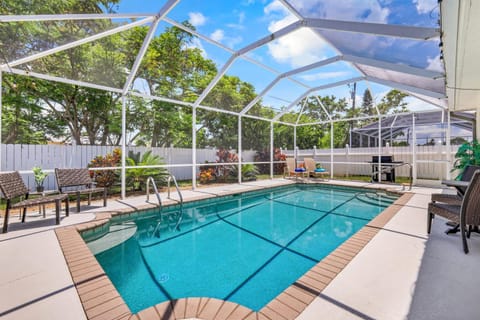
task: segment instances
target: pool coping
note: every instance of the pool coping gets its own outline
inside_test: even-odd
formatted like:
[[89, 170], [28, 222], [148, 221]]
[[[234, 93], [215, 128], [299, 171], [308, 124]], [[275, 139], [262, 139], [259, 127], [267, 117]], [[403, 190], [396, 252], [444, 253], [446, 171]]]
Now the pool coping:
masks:
[[327, 286], [353, 259], [400, 209], [411, 199], [413, 193], [404, 193], [401, 197], [318, 263], [271, 301], [258, 312], [232, 302], [211, 298], [202, 297], [194, 298], [185, 298], [161, 303], [143, 310], [133, 315], [130, 310], [82, 238], [81, 233], [90, 230], [101, 228], [107, 225], [112, 217], [131, 215], [133, 211], [151, 209], [152, 205], [118, 211], [96, 213], [95, 220], [77, 225], [54, 229], [87, 318], [92, 319], [175, 319], [198, 318], [206, 320], [215, 319], [295, 319]]

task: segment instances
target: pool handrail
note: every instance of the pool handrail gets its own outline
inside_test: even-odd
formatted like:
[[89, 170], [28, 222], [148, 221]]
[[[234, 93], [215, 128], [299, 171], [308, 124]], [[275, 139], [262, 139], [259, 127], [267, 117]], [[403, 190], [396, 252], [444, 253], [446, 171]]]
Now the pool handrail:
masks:
[[150, 176], [147, 178], [146, 187], [146, 200], [148, 203], [149, 199], [150, 192], [149, 188], [151, 182], [152, 185], [159, 204], [160, 208], [162, 208], [162, 202], [159, 194], [158, 189], [154, 180], [152, 176]]
[[167, 198], [170, 199], [170, 183], [172, 179], [179, 197], [180, 202], [180, 206], [179, 217], [175, 226], [175, 230], [179, 230], [179, 226], [182, 220], [183, 216], [183, 197], [178, 185], [178, 184], [174, 175], [170, 174], [169, 173], [167, 180]]

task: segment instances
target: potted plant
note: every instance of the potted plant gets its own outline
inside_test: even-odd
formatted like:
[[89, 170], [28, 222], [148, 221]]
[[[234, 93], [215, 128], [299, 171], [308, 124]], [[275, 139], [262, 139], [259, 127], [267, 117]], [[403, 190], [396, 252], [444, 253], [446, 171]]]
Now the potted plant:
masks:
[[43, 192], [44, 190], [43, 182], [48, 175], [48, 173], [43, 172], [43, 170], [38, 166], [36, 166], [32, 168], [32, 169], [34, 176], [36, 187], [36, 191], [39, 192]]
[[475, 139], [471, 142], [466, 142], [461, 145], [455, 155], [456, 161], [455, 159], [454, 165], [452, 171], [459, 170], [459, 174], [455, 179], [460, 180], [463, 174], [465, 167], [472, 165], [480, 165], [480, 143]]

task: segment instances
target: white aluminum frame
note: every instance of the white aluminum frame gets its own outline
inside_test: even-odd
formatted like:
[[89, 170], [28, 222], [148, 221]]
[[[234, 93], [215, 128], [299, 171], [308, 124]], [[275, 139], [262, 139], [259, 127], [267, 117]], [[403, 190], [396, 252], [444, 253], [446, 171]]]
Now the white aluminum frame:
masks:
[[[331, 137], [331, 174], [333, 178], [333, 138], [335, 122], [371, 118], [373, 117], [359, 117], [348, 119], [333, 119], [317, 95], [315, 97], [329, 120], [310, 123], [299, 123], [306, 102], [305, 100], [294, 125], [279, 120], [283, 115], [289, 112], [299, 103], [314, 92], [358, 81], [371, 81], [410, 93], [438, 99], [445, 99], [445, 93], [440, 93], [418, 87], [368, 76], [362, 72], [356, 63], [436, 80], [444, 77], [443, 73], [351, 55], [345, 55], [332, 45], [339, 55], [282, 73], [250, 57], [245, 54], [281, 37], [304, 27], [312, 29], [319, 37], [328, 42], [318, 30], [332, 30], [420, 40], [437, 39], [441, 32], [435, 28], [430, 28], [361, 22], [305, 18], [290, 4], [289, 0], [279, 0], [298, 20], [283, 28], [251, 43], [236, 51], [225, 46], [218, 42], [167, 17], [167, 14], [182, 0], [168, 0], [156, 14], [146, 13], [112, 14], [76, 14], [54, 15], [16, 15], [0, 16], [0, 23], [100, 19], [142, 19], [72, 42], [0, 65], [0, 131], [2, 112], [2, 71], [25, 76], [113, 92], [122, 95], [122, 198], [125, 197], [125, 186], [126, 118], [126, 110], [129, 95], [140, 97], [146, 99], [158, 100], [192, 108], [192, 187], [196, 189], [196, 169], [199, 165], [196, 159], [196, 132], [197, 108], [234, 115], [238, 116], [239, 183], [241, 183], [242, 125], [242, 117], [251, 118], [270, 122], [270, 175], [273, 179], [273, 135], [275, 123], [294, 126], [294, 144], [296, 148], [296, 130], [298, 126], [312, 125], [330, 123]], [[184, 30], [230, 53], [230, 58], [198, 97], [194, 103], [190, 103], [162, 97], [134, 92], [132, 86], [138, 69], [158, 26], [161, 20]], [[152, 23], [122, 89], [22, 70], [14, 67], [124, 31], [147, 23]], [[239, 57], [257, 65], [277, 76], [265, 89], [239, 112], [224, 110], [217, 106], [205, 106], [201, 104], [221, 78]], [[270, 89], [283, 79], [288, 79], [306, 88], [305, 92], [272, 119], [268, 119], [246, 114]], [[346, 61], [363, 76], [312, 88], [308, 85], [291, 77], [294, 75], [339, 61]], [[381, 137], [381, 122], [382, 116], [374, 102], [379, 122], [379, 137]], [[450, 133], [450, 115], [447, 116], [448, 125], [447, 136], [449, 141]], [[413, 152], [413, 164], [416, 169], [416, 157]], [[412, 113], [414, 127], [416, 113]], [[379, 143], [379, 154], [381, 154], [381, 147]], [[445, 108], [440, 103], [436, 106]], [[450, 148], [450, 140], [446, 148]], [[430, 102], [415, 96], [423, 101]], [[413, 134], [415, 140], [415, 127]]]

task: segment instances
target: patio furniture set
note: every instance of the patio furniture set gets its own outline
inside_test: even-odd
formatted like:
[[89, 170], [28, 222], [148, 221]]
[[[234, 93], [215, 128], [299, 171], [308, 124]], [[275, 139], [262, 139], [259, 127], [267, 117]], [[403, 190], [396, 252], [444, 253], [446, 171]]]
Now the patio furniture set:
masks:
[[9, 216], [12, 209], [23, 209], [21, 216], [22, 223], [25, 222], [26, 213], [28, 207], [37, 206], [43, 206], [50, 203], [55, 203], [56, 224], [60, 224], [60, 218], [61, 202], [65, 200], [65, 215], [69, 217], [69, 195], [76, 195], [77, 212], [80, 212], [80, 201], [81, 195], [88, 194], [88, 205], [91, 205], [91, 197], [92, 193], [103, 193], [103, 206], [107, 206], [107, 189], [104, 187], [96, 187], [90, 176], [89, 170], [81, 168], [79, 169], [63, 169], [55, 168], [55, 175], [59, 194], [49, 195], [40, 194], [40, 196], [32, 199], [28, 196], [32, 194], [27, 187], [18, 171], [2, 173], [0, 173], [0, 190], [3, 196], [6, 200], [6, 204], [4, 216], [3, 233], [7, 233]]
[[303, 179], [305, 176], [317, 178], [318, 177], [323, 178], [327, 178], [330, 173], [326, 170], [322, 168], [317, 168], [317, 164], [313, 158], [304, 158], [303, 162], [298, 162], [293, 158], [286, 158], [286, 166], [284, 169], [284, 177], [295, 177], [297, 180], [300, 175]]
[[454, 224], [454, 228], [448, 229], [446, 233], [455, 233], [460, 231], [462, 239], [462, 243], [463, 249], [466, 254], [469, 252], [467, 241], [470, 236], [472, 231], [478, 232], [478, 227], [480, 224], [480, 198], [478, 195], [480, 192], [480, 166], [471, 165], [466, 167], [462, 175], [461, 180], [446, 180], [441, 182], [448, 186], [454, 186], [457, 190], [457, 194], [446, 194], [440, 193], [432, 194], [431, 201], [428, 206], [428, 217], [427, 232], [430, 233], [432, 221], [436, 214], [447, 219]]

